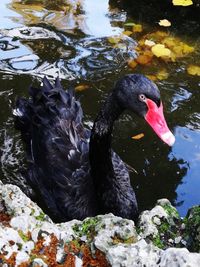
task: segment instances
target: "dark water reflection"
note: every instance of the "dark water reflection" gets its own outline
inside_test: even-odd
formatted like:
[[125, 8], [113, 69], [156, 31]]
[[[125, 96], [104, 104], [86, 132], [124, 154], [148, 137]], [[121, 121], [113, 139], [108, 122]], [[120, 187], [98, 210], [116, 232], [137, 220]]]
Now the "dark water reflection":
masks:
[[[81, 96], [81, 100], [85, 115], [85, 124], [90, 127], [100, 105], [117, 79], [126, 73], [134, 72], [127, 67], [127, 59], [135, 56], [135, 40], [126, 36], [121, 38], [120, 46], [116, 47], [109, 43], [107, 37], [123, 32], [123, 25], [125, 21], [133, 21], [137, 19], [134, 14], [127, 15], [126, 11], [119, 9], [115, 2], [109, 10], [107, 0], [98, 1], [98, 6], [91, 0], [84, 0], [82, 6], [76, 6], [74, 1], [73, 12], [62, 6], [49, 8], [45, 6], [33, 5], [20, 4], [15, 1], [2, 0], [0, 4], [2, 12], [0, 23], [0, 77], [1, 81], [0, 94], [0, 120], [1, 128], [0, 132], [1, 154], [1, 177], [3, 181], [18, 184], [28, 193], [29, 189], [20, 173], [25, 166], [24, 149], [18, 132], [14, 131], [12, 113], [12, 108], [17, 95], [27, 95], [27, 89], [30, 83], [38, 84], [44, 75], [54, 79], [59, 74], [64, 86], [75, 86], [79, 84], [87, 84], [90, 88], [77, 94]], [[199, 188], [200, 184], [199, 168], [200, 156], [200, 81], [198, 76], [191, 76], [186, 73], [186, 66], [191, 63], [198, 64], [200, 57], [198, 38], [186, 31], [180, 35], [185, 40], [194, 45], [196, 49], [194, 53], [176, 63], [165, 63], [165, 67], [169, 73], [169, 78], [158, 83], [162, 96], [165, 109], [166, 118], [170, 127], [176, 135], [176, 142], [173, 148], [169, 148], [160, 141], [142, 120], [133, 117], [129, 114], [124, 114], [116, 124], [114, 135], [113, 146], [123, 160], [136, 169], [138, 174], [132, 174], [132, 183], [137, 195], [138, 201], [141, 209], [151, 208], [158, 198], [167, 197], [176, 205], [183, 216], [189, 207], [200, 202]], [[154, 72], [156, 66], [138, 67], [135, 71], [147, 74]], [[146, 135], [142, 140], [133, 141], [130, 137], [142, 132]], [[145, 29], [149, 31], [154, 31], [158, 29], [158, 25], [149, 23]], [[163, 63], [160, 62], [158, 67], [163, 68]], [[177, 28], [175, 34], [179, 34]]]

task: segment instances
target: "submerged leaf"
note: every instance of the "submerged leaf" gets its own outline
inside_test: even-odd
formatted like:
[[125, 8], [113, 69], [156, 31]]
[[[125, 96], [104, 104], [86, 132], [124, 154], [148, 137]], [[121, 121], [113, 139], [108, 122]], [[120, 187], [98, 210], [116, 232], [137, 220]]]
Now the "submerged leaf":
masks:
[[143, 29], [141, 24], [134, 24], [133, 29], [132, 28], [133, 32], [142, 32]]
[[146, 75], [146, 77], [153, 81], [156, 81], [157, 79], [158, 78], [154, 75], [153, 75], [150, 74]]
[[193, 75], [195, 75], [200, 76], [200, 66], [194, 65], [189, 65], [187, 69], [188, 74]]
[[128, 61], [128, 66], [133, 69], [137, 66], [137, 62], [136, 61], [131, 59], [131, 60]]
[[89, 88], [89, 85], [85, 84], [81, 84], [75, 87], [76, 92], [77, 91], [83, 91]]
[[151, 62], [153, 55], [143, 54], [141, 55], [140, 55], [136, 58], [136, 62], [142, 65], [145, 65]]
[[118, 44], [120, 42], [121, 38], [118, 36], [111, 36], [113, 37], [108, 37], [108, 42], [112, 44]]
[[163, 69], [159, 71], [156, 75], [157, 79], [160, 80], [164, 80], [168, 78], [169, 76], [169, 74], [166, 69]]
[[126, 30], [128, 31], [124, 31], [123, 34], [129, 36], [134, 32], [130, 31]]
[[139, 134], [134, 136], [130, 137], [135, 140], [138, 140], [144, 137], [144, 134], [142, 133]]

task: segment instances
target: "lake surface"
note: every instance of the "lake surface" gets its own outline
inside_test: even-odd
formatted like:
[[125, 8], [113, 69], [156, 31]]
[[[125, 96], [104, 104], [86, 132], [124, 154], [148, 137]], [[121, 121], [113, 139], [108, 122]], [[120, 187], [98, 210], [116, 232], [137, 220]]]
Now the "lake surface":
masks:
[[[3, 182], [9, 182], [19, 185], [27, 194], [29, 190], [22, 173], [26, 163], [23, 146], [19, 133], [14, 130], [12, 111], [17, 96], [26, 96], [30, 84], [39, 85], [44, 74], [53, 80], [59, 74], [64, 88], [81, 85], [77, 89], [77, 95], [80, 97], [85, 116], [84, 121], [87, 128], [91, 126], [101, 104], [117, 79], [125, 74], [135, 72], [153, 76], [164, 68], [165, 77], [155, 80], [160, 89], [164, 106], [166, 119], [170, 128], [176, 136], [176, 143], [171, 149], [161, 142], [144, 121], [129, 114], [124, 114], [116, 124], [113, 136], [113, 147], [123, 160], [136, 169], [137, 174], [131, 174], [131, 181], [136, 193], [140, 209], [152, 208], [158, 198], [168, 198], [177, 208], [183, 217], [190, 206], [200, 204], [200, 163], [200, 76], [188, 74], [187, 68], [192, 64], [200, 66], [200, 38], [196, 32], [190, 33], [189, 27], [184, 31], [174, 23], [171, 28], [161, 28], [155, 20], [149, 22], [132, 14], [127, 14], [126, 9], [119, 8], [116, 3], [109, 6], [107, 0], [95, 1], [91, 0], [79, 1], [78, 6], [74, 0], [71, 6], [62, 5], [62, 1], [49, 1], [47, 6], [39, 4], [40, 1], [15, 1], [1, 0], [0, 5], [1, 14], [0, 19], [0, 115], [1, 171], [0, 176]], [[194, 48], [194, 51], [172, 61], [156, 59], [149, 64], [139, 64], [131, 69], [126, 62], [137, 57], [137, 42], [149, 34], [158, 31], [162, 31]], [[132, 33], [129, 37], [122, 32], [130, 30], [130, 26], [126, 26], [127, 22], [140, 24], [143, 28], [142, 32]], [[144, 132], [144, 137], [134, 141], [131, 137]], [[190, 21], [187, 25], [199, 26], [199, 21]], [[120, 41], [115, 41], [118, 36]]]

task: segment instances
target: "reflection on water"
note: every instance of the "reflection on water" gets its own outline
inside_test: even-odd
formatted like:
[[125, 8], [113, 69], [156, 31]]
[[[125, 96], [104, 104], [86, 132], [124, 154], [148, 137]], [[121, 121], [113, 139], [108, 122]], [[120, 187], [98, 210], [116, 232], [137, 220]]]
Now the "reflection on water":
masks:
[[177, 144], [173, 149], [173, 155], [177, 158], [182, 158], [186, 161], [188, 166], [187, 168], [187, 172], [184, 176], [181, 183], [177, 187], [176, 191], [177, 195], [177, 201], [176, 199], [177, 204], [180, 203], [183, 205], [179, 205], [179, 211], [183, 214], [187, 213], [187, 208], [193, 205], [196, 205], [200, 203], [198, 192], [199, 187], [200, 183], [199, 168], [200, 164], [200, 131], [200, 121], [198, 118], [198, 127], [197, 131], [192, 130], [188, 127], [176, 127], [176, 135], [178, 138]]
[[[0, 8], [3, 12], [2, 18], [0, 22], [0, 76], [1, 80], [0, 97], [0, 125], [1, 161], [2, 167], [1, 174], [2, 180], [20, 185], [26, 193], [30, 191], [23, 177], [20, 173], [25, 166], [23, 147], [19, 133], [14, 130], [12, 115], [12, 108], [17, 95], [27, 95], [27, 90], [30, 82], [38, 85], [44, 75], [54, 79], [58, 74], [65, 87], [87, 83], [89, 89], [79, 93], [85, 114], [85, 124], [90, 127], [100, 105], [107, 95], [114, 82], [124, 74], [133, 72], [127, 65], [127, 60], [136, 56], [135, 50], [137, 37], [141, 38], [140, 33], [136, 33], [132, 38], [121, 34], [124, 30], [123, 24], [127, 21], [134, 21], [134, 14], [130, 15], [116, 7], [109, 7], [107, 0], [95, 2], [91, 0], [79, 1], [68, 1], [68, 4], [63, 4], [64, 1], [14, 1], [2, 0], [0, 4]], [[190, 205], [200, 203], [199, 189], [200, 183], [199, 172], [200, 150], [200, 111], [199, 107], [200, 97], [200, 85], [198, 76], [191, 76], [186, 72], [188, 64], [199, 61], [200, 53], [197, 48], [194, 53], [180, 59], [177, 63], [158, 60], [151, 65], [138, 65], [135, 71], [147, 74], [154, 73], [159, 69], [166, 69], [169, 77], [164, 80], [160, 79], [157, 83], [160, 88], [164, 105], [166, 118], [170, 127], [175, 132], [176, 142], [173, 148], [169, 148], [158, 139], [144, 122], [125, 113], [116, 124], [113, 142], [114, 149], [119, 153], [123, 160], [136, 169], [138, 174], [132, 174], [131, 180], [136, 192], [140, 208], [144, 209], [152, 207], [158, 198], [168, 197], [177, 207], [183, 216]], [[189, 36], [186, 31], [185, 36], [180, 36], [195, 47], [199, 46], [199, 40]], [[108, 37], [116, 34], [120, 35], [120, 46], [109, 42]], [[144, 33], [160, 31], [159, 25], [148, 24]], [[131, 136], [144, 132], [144, 138], [132, 141]]]
[[[100, 36], [109, 36], [114, 34], [118, 34], [122, 32], [122, 29], [118, 27], [114, 27], [111, 25], [111, 21], [109, 17], [108, 6], [108, 2], [107, 0], [103, 0], [99, 1], [87, 0], [89, 1], [84, 1], [83, 8], [85, 12], [85, 18], [86, 16], [85, 25], [85, 30], [83, 27], [83, 31], [87, 34], [88, 34], [99, 37]], [[125, 22], [126, 18], [127, 17], [122, 16], [118, 17], [118, 21], [120, 21]], [[98, 27], [97, 24], [97, 16], [98, 18]], [[111, 17], [111, 12], [110, 15]]]
[[[55, 78], [58, 74], [62, 79], [74, 79], [78, 77], [87, 78], [95, 76], [95, 70], [97, 70], [96, 76], [99, 76], [114, 70], [118, 70], [120, 66], [126, 65], [126, 59], [131, 56], [134, 56], [133, 48], [135, 43], [132, 39], [125, 36], [122, 40], [123, 44], [123, 48], [113, 48], [109, 43], [105, 37], [100, 38], [88, 37], [82, 38], [77, 40], [66, 38], [63, 34], [54, 32], [45, 28], [33, 26], [34, 27], [23, 27], [11, 29], [6, 29], [0, 30], [2, 36], [0, 39], [0, 49], [4, 52], [1, 58], [0, 67], [0, 71], [9, 73], [28, 74], [39, 76], [47, 75]], [[49, 51], [51, 51], [52, 56], [49, 58]], [[91, 68], [92, 73], [89, 72]]]

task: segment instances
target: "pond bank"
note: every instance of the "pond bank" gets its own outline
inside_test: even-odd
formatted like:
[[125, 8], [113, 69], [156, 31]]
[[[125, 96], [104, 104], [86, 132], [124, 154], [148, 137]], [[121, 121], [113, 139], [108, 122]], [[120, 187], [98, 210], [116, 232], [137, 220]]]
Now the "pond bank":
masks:
[[137, 226], [130, 220], [120, 218], [111, 214], [97, 216], [93, 218], [87, 218], [83, 221], [74, 220], [69, 222], [58, 224], [54, 224], [49, 217], [16, 186], [8, 184], [4, 186], [0, 181], [0, 265], [5, 267], [8, 266], [80, 266], [128, 266], [132, 267], [137, 266], [189, 266], [193, 267], [200, 266], [200, 207], [197, 206], [190, 209], [186, 217], [181, 219], [176, 209], [175, 209], [167, 199], [158, 200], [157, 204], [152, 210], [148, 210], [141, 213]]

